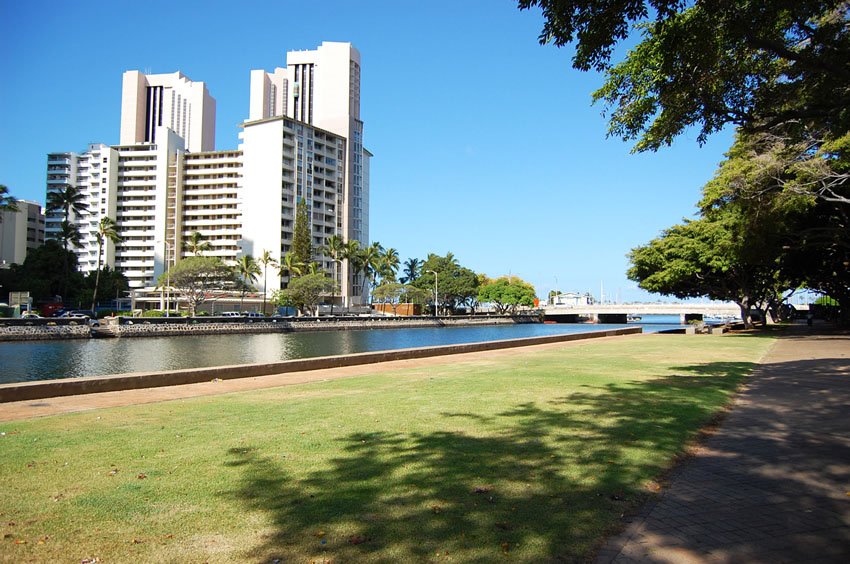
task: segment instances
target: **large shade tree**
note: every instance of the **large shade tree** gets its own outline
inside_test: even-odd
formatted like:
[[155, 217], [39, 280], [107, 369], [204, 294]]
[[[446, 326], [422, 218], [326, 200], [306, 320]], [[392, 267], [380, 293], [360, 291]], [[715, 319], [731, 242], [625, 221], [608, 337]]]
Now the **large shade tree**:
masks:
[[316, 310], [323, 297], [333, 292], [336, 283], [323, 273], [319, 272], [314, 274], [307, 274], [296, 278], [291, 281], [287, 288], [278, 292], [275, 297], [275, 303], [280, 306], [294, 304], [301, 312], [317, 314]]
[[232, 268], [216, 257], [190, 256], [180, 260], [158, 278], [159, 286], [169, 285], [178, 291], [189, 307], [190, 315], [195, 316], [198, 306], [212, 298], [216, 292], [220, 292], [233, 287], [237, 282], [237, 278]]
[[412, 285], [422, 289], [434, 291], [436, 280], [437, 294], [435, 306], [436, 310], [453, 310], [463, 307], [473, 307], [478, 295], [479, 279], [475, 272], [468, 268], [461, 266], [453, 253], [449, 252], [444, 257], [432, 253], [428, 255], [421, 268], [421, 274]]
[[[610, 134], [637, 141], [636, 150], [656, 150], [693, 126], [699, 129], [698, 141], [730, 124], [752, 130], [787, 126], [790, 131], [806, 124], [838, 138], [848, 129], [847, 91], [850, 86], [850, 34], [848, 28], [848, 3], [844, 0], [697, 0], [691, 3], [678, 0], [518, 0], [519, 8], [541, 7], [545, 21], [539, 40], [559, 46], [574, 44], [573, 67], [604, 72], [605, 82], [593, 98], [604, 103], [610, 119]], [[641, 34], [641, 39], [622, 61], [612, 62], [615, 48], [633, 33]]]
[[482, 303], [491, 303], [498, 314], [515, 314], [519, 307], [533, 307], [536, 294], [533, 285], [515, 276], [505, 276], [481, 285], [479, 289], [478, 300]]

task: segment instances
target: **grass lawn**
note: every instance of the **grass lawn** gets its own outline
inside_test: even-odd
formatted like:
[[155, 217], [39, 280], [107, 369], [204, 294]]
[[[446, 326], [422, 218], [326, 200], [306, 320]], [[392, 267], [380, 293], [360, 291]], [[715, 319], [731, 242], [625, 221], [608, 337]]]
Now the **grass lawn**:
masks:
[[458, 561], [465, 562], [582, 560], [603, 536], [617, 528], [620, 516], [650, 496], [646, 486], [665, 469], [693, 435], [716, 412], [771, 344], [773, 339], [744, 336], [668, 336], [652, 335], [578, 344], [463, 362], [448, 357], [445, 365], [266, 390], [66, 415], [0, 425], [0, 561], [78, 562], [97, 558], [101, 562], [347, 562]]

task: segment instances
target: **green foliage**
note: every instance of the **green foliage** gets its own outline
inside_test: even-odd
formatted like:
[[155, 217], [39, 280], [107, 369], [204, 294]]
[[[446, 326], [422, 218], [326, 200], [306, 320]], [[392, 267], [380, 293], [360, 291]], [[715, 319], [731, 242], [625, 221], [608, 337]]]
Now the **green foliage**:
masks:
[[323, 273], [302, 275], [292, 280], [286, 289], [277, 293], [273, 302], [278, 306], [294, 306], [305, 312], [314, 310], [321, 301], [323, 296], [330, 294], [335, 291], [336, 283]]
[[[0, 214], [3, 212], [15, 212], [19, 211], [16, 199], [9, 194], [8, 188], [4, 185], [0, 185]], [[2, 214], [0, 216], [0, 222], [2, 222]]]
[[501, 277], [496, 280], [485, 284], [479, 288], [478, 299], [481, 303], [492, 303], [498, 314], [515, 313], [519, 306], [533, 307], [536, 294], [534, 286], [517, 277]]
[[[546, 21], [539, 40], [560, 46], [577, 41], [573, 67], [583, 70], [593, 69], [606, 73], [605, 85], [594, 94], [595, 101], [603, 101], [610, 116], [610, 134], [629, 140], [637, 139], [636, 150], [657, 150], [690, 127], [699, 127], [699, 142], [729, 123], [749, 129], [804, 126], [831, 132], [835, 139], [848, 129], [849, 116], [845, 96], [850, 86], [850, 34], [847, 27], [848, 7], [842, 0], [777, 0], [766, 2], [751, 0], [681, 2], [677, 0], [618, 0], [601, 7], [596, 0], [518, 0], [519, 8], [541, 7]], [[621, 63], [611, 65], [613, 49], [637, 27], [643, 38]]]
[[380, 284], [376, 287], [373, 293], [373, 298], [380, 303], [390, 304], [395, 314], [400, 302], [401, 303], [425, 304], [431, 295], [429, 291], [408, 284], [404, 284], [393, 282], [388, 282]]
[[420, 276], [422, 263], [418, 258], [408, 258], [404, 263], [403, 275], [400, 279], [400, 282], [404, 283], [411, 284]]
[[211, 297], [213, 292], [231, 288], [237, 283], [237, 277], [233, 270], [216, 257], [192, 256], [182, 259], [159, 277], [158, 284], [164, 287], [169, 285], [177, 290], [189, 306], [190, 315], [194, 316], [197, 307]]
[[[57, 295], [62, 296], [68, 305], [76, 303], [78, 295], [86, 286], [84, 278], [77, 270], [77, 258], [75, 253], [65, 249], [55, 240], [48, 240], [40, 247], [29, 250], [23, 265], [14, 264], [8, 269], [0, 269], [0, 281], [5, 291], [29, 291], [35, 302], [52, 299]], [[68, 276], [65, 275], [63, 264], [68, 264]]]
[[413, 285], [421, 289], [432, 292], [435, 284], [435, 271], [437, 280], [438, 308], [453, 310], [463, 307], [474, 307], [478, 296], [479, 279], [475, 272], [461, 265], [450, 251], [443, 257], [430, 253], [421, 267], [421, 275], [415, 281]]
[[205, 240], [204, 236], [198, 231], [191, 232], [189, 239], [185, 241], [183, 246], [185, 251], [192, 254], [194, 256], [201, 256], [205, 252], [211, 250], [211, 244]]
[[307, 265], [311, 263], [313, 259], [313, 254], [311, 228], [310, 218], [306, 200], [302, 198], [297, 205], [296, 212], [295, 222], [291, 252], [296, 262], [303, 265]]
[[96, 311], [97, 298], [100, 281], [100, 275], [102, 268], [103, 245], [106, 241], [116, 244], [122, 240], [118, 233], [116, 223], [107, 216], [103, 216], [100, 220], [96, 234], [96, 238], [98, 245], [98, 254], [97, 267], [93, 292], [92, 291], [91, 311]]

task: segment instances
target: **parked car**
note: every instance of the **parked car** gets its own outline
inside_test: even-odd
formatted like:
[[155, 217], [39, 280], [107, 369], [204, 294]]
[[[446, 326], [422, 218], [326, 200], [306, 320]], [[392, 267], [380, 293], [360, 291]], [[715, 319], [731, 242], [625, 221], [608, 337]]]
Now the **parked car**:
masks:
[[22, 313], [21, 318], [26, 319], [39, 319], [42, 317], [41, 316], [35, 313], [31, 312], [26, 312]]
[[241, 313], [234, 311], [226, 311], [228, 312], [223, 312], [219, 315], [222, 317], [241, 317]]
[[241, 316], [243, 317], [256, 318], [264, 318], [266, 317], [262, 314], [258, 312], [242, 312]]

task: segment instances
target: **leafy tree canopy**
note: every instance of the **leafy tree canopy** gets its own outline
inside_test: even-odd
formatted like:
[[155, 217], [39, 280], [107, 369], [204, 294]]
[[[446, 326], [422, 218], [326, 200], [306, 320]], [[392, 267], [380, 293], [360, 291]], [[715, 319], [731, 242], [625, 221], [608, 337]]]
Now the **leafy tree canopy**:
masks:
[[492, 303], [498, 314], [515, 313], [519, 306], [533, 307], [536, 294], [534, 286], [517, 277], [500, 277], [494, 281], [490, 281], [479, 288], [478, 299], [481, 303]]
[[315, 309], [321, 301], [324, 296], [336, 291], [336, 283], [321, 272], [319, 273], [302, 275], [292, 280], [287, 288], [276, 293], [274, 298], [276, 305], [283, 306], [293, 305], [302, 311], [307, 312]]
[[438, 304], [440, 308], [457, 309], [464, 306], [473, 307], [478, 297], [479, 279], [475, 272], [468, 268], [462, 267], [452, 253], [448, 253], [443, 257], [432, 253], [428, 255], [420, 270], [421, 274], [412, 284], [417, 287], [426, 290], [433, 291], [435, 280], [435, 271], [437, 275]]
[[210, 298], [212, 292], [224, 290], [235, 286], [238, 278], [233, 269], [216, 257], [191, 256], [182, 259], [159, 277], [158, 282], [160, 286], [169, 285], [177, 290], [189, 305], [190, 315], [194, 316], [198, 306]]
[[[574, 67], [581, 70], [594, 69], [605, 73], [605, 83], [594, 95], [594, 101], [603, 101], [610, 117], [609, 134], [628, 140], [637, 140], [636, 151], [657, 150], [693, 125], [700, 129], [699, 142], [728, 123], [751, 129], [768, 129], [781, 125], [797, 128], [803, 125], [829, 134], [821, 135], [835, 139], [847, 131], [850, 118], [847, 101], [850, 82], [850, 34], [848, 30], [848, 2], [841, 0], [697, 0], [693, 2], [670, 0], [518, 0], [519, 8], [541, 7], [546, 22], [539, 41], [560, 46], [575, 43]], [[637, 29], [643, 38], [620, 63], [611, 64], [615, 47]]]

